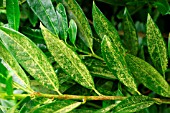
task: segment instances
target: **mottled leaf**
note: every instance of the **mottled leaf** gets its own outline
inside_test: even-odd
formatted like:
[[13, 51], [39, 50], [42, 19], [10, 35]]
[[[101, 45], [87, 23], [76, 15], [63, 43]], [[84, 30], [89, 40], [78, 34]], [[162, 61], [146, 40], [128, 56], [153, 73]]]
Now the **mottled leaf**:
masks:
[[68, 30], [69, 38], [72, 44], [74, 45], [76, 40], [77, 32], [77, 26], [74, 20], [72, 18], [69, 23], [69, 29]]
[[30, 7], [37, 16], [41, 21], [49, 30], [55, 34], [58, 34], [59, 33], [58, 20], [57, 14], [56, 14], [53, 6], [51, 0], [27, 0], [27, 4], [28, 3]]
[[26, 71], [43, 85], [48, 88], [55, 91], [59, 92], [58, 90], [59, 86], [57, 77], [51, 65], [48, 61], [46, 57], [42, 51], [30, 40], [25, 36], [11, 29], [3, 27], [1, 27], [0, 33], [0, 37], [4, 43], [5, 45], [10, 51], [13, 55]]
[[146, 96], [142, 96], [142, 95], [140, 96], [133, 96], [129, 97], [126, 99], [122, 101], [113, 108], [113, 112], [116, 113], [122, 113], [131, 112], [135, 112], [148, 107], [154, 104], [154, 101], [150, 98]]
[[125, 53], [125, 51], [123, 47], [119, 36], [117, 31], [113, 25], [112, 24], [102, 13], [95, 4], [94, 2], [93, 4], [93, 8], [92, 12], [93, 18], [93, 25], [95, 29], [95, 30], [101, 39], [103, 39], [104, 35], [106, 35], [110, 38], [112, 42], [116, 47], [120, 53]]
[[132, 55], [137, 55], [138, 49], [138, 42], [137, 33], [135, 27], [135, 26], [131, 17], [127, 9], [128, 8], [125, 8], [124, 13], [123, 23], [124, 35], [124, 43], [127, 50], [128, 48], [129, 53], [134, 54]]
[[81, 105], [81, 102], [77, 102], [72, 100], [59, 100], [55, 101], [51, 103], [44, 105], [35, 110], [34, 113], [48, 113], [46, 112], [51, 113], [49, 112], [54, 113], [66, 113], [74, 109], [80, 105]]
[[165, 75], [165, 72], [167, 68], [167, 62], [168, 64], [167, 56], [167, 52], [165, 43], [160, 31], [156, 25], [153, 21], [150, 15], [148, 14], [146, 33], [147, 32], [146, 34], [147, 38], [147, 44], [149, 53], [155, 68], [162, 74]]
[[18, 0], [6, 0], [6, 8], [8, 23], [9, 27], [14, 29], [17, 30], [18, 30], [20, 22], [20, 13]]
[[66, 8], [71, 19], [75, 19], [74, 20], [76, 23], [78, 27], [79, 33], [80, 38], [83, 40], [87, 47], [89, 47], [92, 51], [93, 42], [93, 38], [91, 29], [87, 19], [83, 11], [76, 1], [77, 0], [62, 0], [62, 2]]
[[166, 97], [170, 97], [170, 88], [168, 84], [165, 80], [155, 68], [154, 68], [148, 63], [143, 60], [136, 57], [132, 55], [128, 54], [126, 54], [126, 61], [128, 65], [128, 66], [132, 73], [135, 78], [139, 81], [145, 86], [151, 90], [158, 94]]
[[86, 59], [84, 60], [85, 64], [90, 72], [92, 76], [99, 77], [107, 79], [112, 79], [113, 80], [117, 79], [112, 73], [107, 66], [106, 63], [99, 61], [101, 60], [93, 59]]
[[41, 24], [40, 26], [45, 40], [47, 46], [49, 50], [54, 57], [55, 60], [65, 72], [67, 74], [74, 80], [83, 86], [87, 88], [95, 90], [95, 88], [93, 80], [89, 72], [86, 67], [82, 62], [81, 60], [76, 53], [67, 46], [63, 41], [59, 39], [57, 35], [54, 35], [47, 29]]
[[[16, 60], [6, 48], [0, 40], [0, 58], [2, 58], [8, 65], [12, 70], [14, 74], [13, 74], [14, 76], [13, 77], [17, 79], [14, 79], [18, 81], [14, 81], [21, 85], [25, 87], [30, 87], [30, 85], [29, 80], [27, 76], [20, 66]], [[0, 29], [0, 38], [4, 38], [2, 31]]]
[[112, 105], [106, 107], [98, 110], [95, 112], [93, 113], [107, 113], [116, 106], [116, 104], [112, 104]]
[[170, 34], [169, 32], [168, 43], [168, 58], [170, 58]]
[[13, 84], [12, 80], [12, 76], [10, 75], [8, 75], [6, 79], [6, 92], [8, 95], [12, 95], [13, 93], [13, 89], [12, 82]]
[[65, 8], [60, 2], [57, 6], [56, 11], [58, 17], [59, 25], [60, 28], [58, 29], [60, 30], [59, 34], [62, 39], [66, 41], [67, 37], [68, 24], [67, 15], [65, 9]]
[[124, 56], [124, 54], [120, 53], [117, 49], [116, 45], [113, 44], [109, 38], [105, 35], [102, 41], [101, 45], [101, 49], [104, 59], [105, 60], [107, 65], [112, 72], [123, 84], [137, 92], [138, 92], [134, 79], [127, 66]]

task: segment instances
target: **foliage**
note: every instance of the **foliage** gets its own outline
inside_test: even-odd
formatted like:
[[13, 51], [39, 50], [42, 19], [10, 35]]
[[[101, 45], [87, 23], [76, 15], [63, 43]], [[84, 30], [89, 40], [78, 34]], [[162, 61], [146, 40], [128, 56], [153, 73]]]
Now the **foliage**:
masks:
[[167, 25], [168, 21], [164, 18], [170, 18], [170, 8], [168, 0], [113, 0], [98, 0], [94, 1], [86, 0], [87, 1], [79, 0], [0, 0], [0, 112], [5, 113], [47, 113], [45, 112], [63, 113], [68, 112], [73, 113], [77, 112], [84, 113], [108, 113], [112, 112], [117, 113], [169, 113], [170, 95], [169, 77], [170, 71], [168, 63], [170, 56], [170, 36]]

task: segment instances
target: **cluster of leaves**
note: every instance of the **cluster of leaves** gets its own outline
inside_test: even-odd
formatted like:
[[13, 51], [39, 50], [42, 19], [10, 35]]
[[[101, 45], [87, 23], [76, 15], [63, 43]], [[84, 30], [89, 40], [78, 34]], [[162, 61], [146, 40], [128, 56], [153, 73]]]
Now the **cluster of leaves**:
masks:
[[[116, 21], [110, 22], [100, 10], [95, 3], [89, 2], [92, 7], [92, 22], [86, 18], [83, 10], [76, 0], [28, 0], [24, 1], [12, 0], [1, 0], [0, 5], [0, 34], [0, 112], [19, 113], [28, 113], [59, 112], [82, 112], [89, 113], [93, 112], [104, 113], [108, 112], [121, 113], [129, 112], [146, 113], [159, 112], [166, 113], [170, 112], [169, 106], [170, 102], [170, 87], [168, 83], [170, 79], [168, 76], [169, 72], [168, 65], [168, 56], [170, 56], [170, 40], [167, 48], [163, 37], [155, 22], [160, 15], [170, 15], [170, 7], [167, 0], [120, 0], [114, 0], [97, 0], [114, 6], [116, 10], [123, 6], [120, 12], [117, 13], [117, 17], [122, 19], [117, 30], [114, 25]], [[134, 23], [130, 15], [138, 12], [144, 7], [149, 7], [150, 11], [154, 9], [157, 13], [150, 13], [155, 18], [153, 19], [147, 11], [147, 18], [146, 23]], [[146, 27], [143, 31], [146, 37], [138, 36], [138, 30]], [[84, 1], [79, 1], [80, 5]], [[119, 33], [118, 30], [124, 30]], [[123, 36], [119, 35], [123, 32]]]

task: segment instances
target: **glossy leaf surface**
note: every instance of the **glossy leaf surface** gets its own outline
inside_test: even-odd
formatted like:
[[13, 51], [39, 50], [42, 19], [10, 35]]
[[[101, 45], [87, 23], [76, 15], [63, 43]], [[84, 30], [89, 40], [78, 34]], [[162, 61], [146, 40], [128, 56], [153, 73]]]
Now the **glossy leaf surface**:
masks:
[[18, 30], [20, 22], [20, 12], [18, 0], [6, 0], [6, 7], [7, 15], [8, 23], [9, 27], [14, 29], [17, 30]]
[[28, 3], [30, 7], [37, 16], [41, 21], [49, 30], [55, 34], [58, 34], [59, 32], [58, 22], [58, 18], [56, 14], [53, 6], [51, 0], [27, 0], [27, 4]]
[[43, 85], [48, 88], [52, 90], [58, 91], [59, 86], [57, 77], [51, 65], [48, 61], [46, 57], [42, 51], [30, 40], [25, 36], [21, 34], [20, 33], [8, 28], [1, 27], [0, 34], [2, 40], [5, 44], [5, 45], [10, 51], [13, 55], [26, 71]]
[[162, 74], [164, 75], [167, 68], [168, 61], [167, 58], [167, 52], [165, 43], [160, 31], [156, 25], [153, 21], [150, 15], [148, 13], [147, 24], [147, 31], [146, 29], [147, 35], [146, 33], [147, 39], [147, 44], [149, 53], [155, 68]]
[[92, 50], [93, 42], [93, 38], [91, 29], [87, 19], [84, 13], [81, 8], [76, 1], [77, 0], [62, 0], [62, 2], [66, 8], [71, 19], [75, 19], [74, 20], [76, 23], [78, 27], [79, 31], [79, 35], [80, 37], [86, 45], [88, 47]]
[[105, 35], [102, 42], [101, 47], [101, 49], [104, 59], [105, 60], [107, 65], [112, 72], [122, 83], [128, 87], [132, 88], [135, 91], [137, 91], [137, 88], [133, 77], [128, 68], [123, 54], [119, 52], [116, 48], [116, 47], [106, 35]]
[[65, 8], [60, 2], [57, 6], [56, 10], [58, 10], [56, 12], [58, 17], [59, 25], [60, 29], [59, 27], [60, 32], [59, 35], [62, 39], [66, 41], [67, 37], [68, 23], [67, 17], [66, 13]]
[[94, 83], [92, 78], [89, 72], [86, 67], [82, 62], [81, 60], [75, 52], [68, 47], [67, 46], [63, 41], [59, 39], [57, 35], [54, 35], [47, 29], [41, 24], [41, 29], [46, 43], [49, 50], [54, 57], [55, 60], [65, 72], [67, 74], [74, 80], [83, 86], [90, 89], [95, 89], [94, 87]]
[[170, 97], [170, 88], [168, 84], [158, 71], [154, 68], [148, 63], [141, 59], [129, 54], [126, 54], [126, 61], [134, 77], [139, 81], [146, 87], [158, 94], [166, 97]]
[[69, 38], [72, 44], [75, 44], [77, 33], [77, 26], [74, 20], [72, 18], [69, 23], [69, 27], [68, 31], [69, 35]]

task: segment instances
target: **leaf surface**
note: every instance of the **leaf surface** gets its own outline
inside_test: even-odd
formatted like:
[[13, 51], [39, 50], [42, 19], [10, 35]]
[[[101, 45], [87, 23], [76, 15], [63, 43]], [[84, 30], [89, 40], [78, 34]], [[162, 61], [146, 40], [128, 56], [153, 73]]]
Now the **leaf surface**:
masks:
[[72, 18], [69, 23], [69, 27], [68, 31], [69, 35], [69, 38], [72, 44], [75, 44], [77, 33], [77, 26], [74, 20]]
[[9, 27], [14, 29], [17, 30], [18, 30], [20, 22], [20, 12], [18, 0], [6, 0], [6, 7], [7, 15], [8, 23]]
[[146, 87], [158, 94], [166, 97], [170, 97], [170, 88], [167, 82], [166, 81], [157, 70], [150, 65], [150, 64], [139, 58], [129, 54], [126, 54], [126, 61], [128, 65], [128, 66], [132, 73], [135, 78], [139, 81]]
[[162, 74], [164, 75], [167, 68], [168, 61], [167, 58], [167, 52], [165, 43], [160, 31], [156, 25], [153, 21], [150, 15], [148, 13], [147, 24], [147, 28], [146, 32], [147, 40], [148, 51], [149, 53], [155, 68]]
[[10, 51], [13, 55], [26, 71], [43, 85], [48, 88], [52, 90], [57, 91], [59, 94], [58, 87], [59, 89], [59, 85], [57, 77], [51, 65], [48, 61], [46, 57], [42, 51], [30, 40], [25, 36], [11, 29], [3, 27], [1, 27], [0, 33], [0, 37], [4, 43], [5, 45]]
[[58, 34], [59, 33], [58, 20], [57, 14], [56, 14], [53, 6], [51, 0], [27, 0], [27, 2], [30, 7], [37, 16], [41, 21], [49, 30], [55, 34]]
[[45, 41], [47, 46], [49, 50], [54, 57], [55, 60], [65, 72], [67, 74], [74, 80], [83, 86], [90, 89], [95, 89], [94, 87], [94, 83], [92, 78], [89, 72], [86, 67], [82, 62], [81, 60], [75, 52], [68, 47], [67, 46], [63, 41], [59, 39], [57, 35], [54, 35], [47, 29], [41, 24], [41, 27], [40, 25]]
[[97, 34], [98, 34], [101, 39], [103, 39], [104, 35], [107, 35], [111, 40], [113, 44], [117, 46], [118, 51], [121, 53], [125, 53], [125, 51], [123, 47], [119, 36], [117, 31], [114, 26], [113, 26], [111, 22], [109, 22], [109, 21], [98, 8], [93, 1], [93, 8], [92, 12], [93, 18], [93, 25]]
[[113, 112], [116, 113], [122, 113], [131, 112], [135, 112], [148, 107], [154, 104], [155, 102], [153, 100], [146, 96], [142, 96], [142, 95], [140, 96], [133, 96], [129, 97], [126, 99], [122, 101], [113, 108]]
[[122, 83], [128, 87], [129, 87], [135, 91], [138, 92], [137, 89], [134, 79], [128, 68], [123, 54], [118, 51], [116, 47], [106, 35], [105, 35], [102, 42], [101, 47], [101, 49], [104, 59], [105, 60], [107, 65], [112, 72]]
[[125, 8], [124, 13], [123, 23], [124, 35], [124, 42], [125, 46], [131, 54], [136, 55], [137, 55], [138, 49], [138, 42], [137, 33], [135, 27], [135, 26], [131, 17], [127, 9], [128, 8]]
[[60, 2], [57, 6], [56, 10], [58, 10], [56, 12], [58, 17], [59, 23], [60, 29], [59, 27], [60, 31], [60, 37], [66, 41], [67, 37], [68, 24], [67, 15], [65, 9], [65, 8]]
[[76, 1], [77, 0], [62, 0], [62, 2], [66, 8], [71, 19], [75, 19], [74, 20], [76, 23], [78, 27], [79, 31], [79, 35], [80, 37], [86, 45], [88, 47], [92, 50], [93, 42], [93, 38], [91, 29], [87, 19], [83, 11], [79, 5]]
[[[18, 81], [14, 81], [21, 85], [25, 87], [30, 87], [30, 85], [29, 80], [27, 76], [20, 66], [16, 60], [6, 48], [2, 42], [0, 40], [0, 58], [2, 58], [8, 65], [13, 71], [14, 72], [14, 76], [12, 77], [17, 78]], [[4, 36], [3, 35], [3, 34], [1, 30], [0, 31], [0, 38], [6, 37]]]

